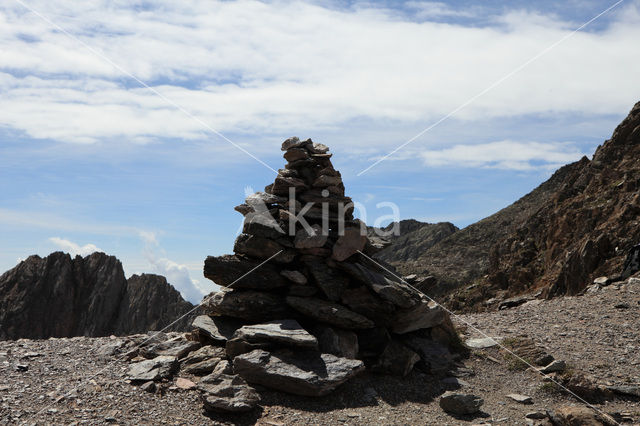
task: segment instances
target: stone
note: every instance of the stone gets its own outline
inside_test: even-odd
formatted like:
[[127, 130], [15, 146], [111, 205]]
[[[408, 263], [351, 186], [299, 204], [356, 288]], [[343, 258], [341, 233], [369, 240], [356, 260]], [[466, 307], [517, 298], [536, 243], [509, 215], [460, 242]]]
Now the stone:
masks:
[[205, 302], [205, 308], [209, 315], [218, 316], [225, 316], [258, 322], [290, 317], [290, 312], [282, 297], [273, 294], [255, 291], [239, 291], [234, 290], [225, 292], [217, 292]]
[[246, 215], [243, 224], [243, 228], [242, 232], [245, 234], [249, 234], [258, 237], [265, 238], [277, 241], [281, 241], [280, 238], [288, 236], [284, 230], [284, 226], [274, 219], [268, 211], [259, 213], [250, 213]]
[[488, 337], [486, 338], [475, 338], [466, 340], [465, 343], [468, 347], [475, 349], [485, 349], [497, 346], [499, 342], [500, 338], [494, 338]]
[[300, 229], [296, 232], [294, 243], [296, 248], [301, 249], [312, 248], [316, 248], [324, 246], [328, 239], [328, 235], [324, 234], [320, 225], [315, 224], [311, 228], [308, 233], [304, 227]]
[[217, 366], [221, 359], [220, 357], [211, 357], [198, 362], [186, 365], [183, 366], [182, 371], [187, 374], [200, 375], [205, 375], [211, 373]]
[[371, 293], [365, 286], [354, 288], [349, 288], [343, 291], [341, 299], [341, 303], [345, 305], [353, 311], [373, 320], [377, 325], [388, 326], [393, 322], [396, 309], [392, 303], [385, 301]]
[[539, 368], [538, 371], [544, 374], [547, 374], [557, 372], [563, 372], [566, 368], [566, 361], [556, 360], [546, 366]]
[[305, 261], [304, 264], [308, 267], [311, 278], [313, 278], [313, 283], [322, 290], [322, 291], [330, 301], [335, 302], [340, 301], [342, 295], [349, 283], [348, 278], [343, 275], [338, 271], [328, 266], [325, 262], [315, 260], [313, 261]]
[[196, 387], [196, 384], [192, 381], [181, 377], [176, 379], [175, 384], [179, 389], [188, 390], [192, 389]]
[[418, 365], [421, 369], [435, 375], [439, 375], [447, 373], [454, 367], [454, 358], [446, 347], [428, 338], [416, 336], [408, 336], [401, 341], [419, 355], [421, 361]]
[[478, 413], [480, 411], [480, 407], [484, 404], [484, 400], [476, 395], [459, 393], [457, 392], [448, 391], [443, 395], [441, 397], [439, 403], [440, 407], [447, 413], [455, 415], [469, 415]]
[[516, 307], [525, 303], [533, 299], [529, 296], [525, 295], [526, 296], [518, 296], [511, 298], [505, 300], [499, 303], [498, 308], [500, 310]]
[[257, 192], [248, 196], [247, 196], [245, 200], [245, 204], [249, 205], [260, 204], [283, 204], [288, 200], [284, 197], [279, 196], [263, 192]]
[[403, 377], [410, 373], [416, 363], [420, 360], [420, 356], [410, 349], [394, 340], [391, 340], [376, 362], [372, 367], [372, 371], [396, 375], [403, 376]]
[[609, 386], [606, 388], [617, 394], [622, 395], [631, 396], [635, 397], [640, 398], [640, 386], [636, 385], [620, 385], [616, 386]]
[[231, 364], [228, 360], [221, 360], [215, 368], [212, 373], [213, 374], [233, 374], [233, 368]]
[[314, 333], [318, 340], [319, 348], [322, 353], [329, 353], [337, 356], [351, 359], [355, 359], [357, 357], [359, 350], [358, 339], [357, 334], [351, 331], [325, 326], [317, 326]]
[[325, 154], [329, 151], [329, 147], [323, 144], [319, 143], [313, 143], [312, 145], [308, 147], [309, 151], [313, 153], [314, 154]]
[[312, 184], [313, 187], [319, 188], [323, 188], [331, 186], [336, 186], [342, 184], [342, 179], [338, 176], [319, 175]]
[[322, 396], [327, 394], [365, 369], [362, 361], [337, 357], [331, 354], [321, 354], [317, 352], [295, 351], [278, 351], [271, 353], [261, 350], [257, 350], [235, 357], [233, 361], [234, 371], [250, 383], [254, 383], [292, 394], [308, 396]]
[[342, 262], [358, 252], [363, 250], [366, 244], [367, 240], [366, 234], [362, 235], [360, 228], [345, 228], [344, 235], [340, 236], [333, 247], [333, 251], [332, 258], [337, 261]]
[[280, 274], [292, 282], [299, 285], [303, 285], [307, 284], [308, 281], [305, 275], [298, 271], [286, 270], [284, 270], [280, 272]]
[[225, 353], [224, 348], [217, 346], [207, 345], [191, 353], [185, 358], [181, 361], [183, 366], [187, 365], [196, 364], [206, 360], [214, 358], [219, 360], [225, 357]]
[[236, 331], [233, 337], [251, 343], [261, 343], [272, 344], [276, 346], [285, 346], [308, 349], [318, 349], [318, 342], [316, 338], [305, 330], [296, 320], [288, 319], [271, 321], [266, 323], [243, 326]]
[[537, 356], [534, 360], [534, 364], [538, 366], [546, 366], [550, 364], [554, 361], [554, 357], [552, 355], [548, 354], [543, 354], [539, 356]]
[[299, 312], [318, 321], [324, 322], [341, 328], [350, 329], [364, 329], [376, 326], [371, 320], [346, 308], [341, 305], [315, 298], [305, 298], [292, 296], [288, 296], [286, 299], [287, 304]]
[[309, 157], [309, 153], [305, 149], [299, 148], [293, 148], [289, 149], [285, 152], [284, 157], [287, 161], [292, 162], [293, 162], [306, 159]]
[[272, 345], [268, 343], [251, 343], [244, 340], [240, 338], [232, 338], [226, 342], [225, 349], [227, 357], [231, 359], [239, 355], [250, 352], [257, 349], [271, 349]]
[[205, 410], [220, 412], [244, 412], [252, 410], [260, 400], [259, 394], [242, 378], [236, 375], [220, 374], [212, 374], [205, 377], [198, 383], [197, 388], [204, 406]]
[[178, 361], [176, 357], [170, 356], [160, 356], [153, 359], [141, 361], [131, 364], [127, 373], [128, 378], [133, 382], [139, 382], [156, 381], [169, 378], [177, 371], [178, 365]]
[[153, 393], [155, 393], [157, 388], [155, 382], [153, 381], [150, 381], [146, 382], [140, 386], [140, 389], [146, 392]]
[[[288, 283], [280, 274], [278, 269], [270, 262], [265, 263], [258, 261], [232, 255], [226, 255], [218, 257], [209, 256], [205, 261], [204, 268], [204, 276], [220, 286], [226, 287], [231, 286], [235, 289], [243, 289], [268, 290], [286, 287]], [[253, 273], [254, 269], [256, 272], [259, 267], [260, 273]]]
[[349, 263], [344, 263], [339, 266], [347, 271], [353, 277], [366, 285], [378, 295], [382, 299], [387, 301], [400, 308], [410, 308], [417, 305], [421, 300], [421, 295], [406, 284], [394, 280], [382, 273], [374, 271], [358, 263], [353, 264]]
[[535, 420], [539, 420], [546, 419], [548, 416], [546, 412], [538, 411], [533, 411], [535, 412], [530, 412], [525, 414], [525, 418]]
[[242, 254], [251, 257], [264, 260], [271, 259], [276, 262], [285, 263], [291, 263], [295, 257], [295, 252], [270, 239], [242, 233], [237, 237], [234, 246], [234, 252], [237, 254]]
[[359, 352], [359, 356], [365, 358], [371, 358], [379, 356], [387, 346], [391, 339], [391, 337], [386, 327], [376, 327], [371, 329], [357, 330], [356, 333], [358, 338]]
[[593, 280], [593, 284], [596, 284], [600, 286], [606, 286], [610, 284], [611, 282], [609, 278], [605, 276], [603, 277], [599, 277]]
[[140, 348], [139, 354], [145, 358], [150, 359], [160, 356], [171, 356], [179, 359], [184, 357], [191, 352], [200, 348], [200, 343], [192, 341], [177, 340], [175, 341], [167, 341]]
[[441, 306], [434, 303], [424, 300], [415, 307], [408, 310], [397, 311], [394, 323], [392, 324], [391, 329], [394, 333], [402, 334], [421, 329], [425, 329], [434, 327], [443, 323], [447, 316], [446, 312]]
[[507, 394], [506, 397], [515, 401], [522, 404], [533, 404], [533, 401], [531, 397], [526, 395], [516, 394]]
[[192, 323], [193, 327], [197, 329], [199, 333], [206, 336], [214, 341], [223, 343], [230, 339], [235, 331], [242, 326], [242, 323], [236, 319], [223, 317], [212, 317], [208, 315], [201, 315], [196, 317]]
[[[295, 177], [291, 177], [277, 176], [271, 189], [272, 193], [276, 195], [289, 196], [289, 188], [293, 188], [297, 192], [306, 190], [307, 186], [303, 180]], [[300, 162], [294, 162], [290, 164], [292, 165]], [[300, 160], [303, 162], [306, 160]]]
[[292, 137], [287, 139], [282, 143], [281, 149], [282, 151], [286, 151], [290, 149], [295, 148], [311, 145], [314, 143], [310, 140], [311, 139], [305, 141], [301, 141], [296, 137]]

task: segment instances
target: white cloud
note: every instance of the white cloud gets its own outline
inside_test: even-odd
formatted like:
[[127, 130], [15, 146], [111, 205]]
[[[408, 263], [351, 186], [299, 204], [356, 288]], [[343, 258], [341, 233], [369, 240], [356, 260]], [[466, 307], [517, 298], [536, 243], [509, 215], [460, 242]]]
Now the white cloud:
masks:
[[438, 150], [430, 150], [420, 153], [425, 165], [432, 167], [471, 167], [476, 168], [480, 167], [519, 170], [529, 170], [541, 168], [548, 169], [553, 169], [570, 162], [580, 159], [584, 154], [572, 144], [563, 143], [518, 142], [512, 141], [500, 141], [473, 145], [456, 145], [452, 147]]
[[78, 255], [82, 256], [86, 256], [95, 252], [102, 252], [102, 250], [93, 244], [88, 244], [81, 246], [71, 241], [57, 237], [52, 237], [48, 240], [58, 247], [73, 256]]
[[442, 2], [420, 1], [409, 1], [404, 4], [405, 7], [415, 10], [417, 18], [426, 19], [433, 18], [456, 17], [472, 17], [476, 15], [475, 11], [468, 9], [455, 9]]
[[[544, 15], [510, 11], [495, 19], [496, 27], [471, 27], [401, 19], [394, 11], [361, 7], [341, 11], [303, 2], [213, 1], [155, 2], [142, 9], [127, 2], [47, 2], [41, 0], [29, 2], [33, 7], [185, 108], [221, 132], [280, 133], [299, 127], [311, 132], [339, 126], [353, 119], [373, 120], [386, 126], [420, 122], [427, 126], [570, 32], [575, 23], [565, 22]], [[0, 124], [34, 137], [81, 143], [115, 139], [144, 143], [159, 138], [212, 139], [202, 126], [124, 76], [119, 71], [17, 4], [0, 5], [0, 40], [4, 48], [0, 77]], [[634, 54], [640, 34], [638, 1], [620, 11], [608, 29], [595, 33], [578, 33], [460, 112], [455, 117], [466, 120], [526, 114], [568, 112], [603, 114], [626, 111], [640, 95], [636, 80], [640, 72], [640, 56]], [[440, 3], [422, 3], [422, 13], [441, 14], [467, 13], [449, 9]], [[397, 145], [396, 139], [385, 143]]]

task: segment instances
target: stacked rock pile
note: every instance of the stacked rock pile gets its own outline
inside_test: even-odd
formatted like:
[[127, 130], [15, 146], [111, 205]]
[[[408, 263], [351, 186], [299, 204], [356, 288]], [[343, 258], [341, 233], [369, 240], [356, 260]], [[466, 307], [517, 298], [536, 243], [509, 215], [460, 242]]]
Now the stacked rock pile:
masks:
[[235, 240], [234, 255], [206, 258], [203, 274], [221, 287], [221, 291], [210, 294], [203, 303], [204, 315], [197, 317], [193, 324], [195, 330], [193, 338], [202, 346], [179, 361], [182, 371], [194, 375], [207, 375], [197, 383], [206, 408], [214, 410], [243, 410], [251, 408], [260, 398], [248, 384], [256, 384], [294, 394], [313, 396], [323, 396], [365, 369], [381, 373], [406, 375], [415, 367], [435, 375], [445, 373], [459, 354], [464, 350], [446, 312], [393, 273], [391, 268], [370, 258], [383, 244], [368, 238], [365, 224], [354, 218], [351, 198], [346, 197], [340, 173], [333, 168], [328, 147], [293, 137], [282, 144], [286, 166], [280, 170], [273, 184], [247, 198], [236, 210], [244, 215], [243, 233]]

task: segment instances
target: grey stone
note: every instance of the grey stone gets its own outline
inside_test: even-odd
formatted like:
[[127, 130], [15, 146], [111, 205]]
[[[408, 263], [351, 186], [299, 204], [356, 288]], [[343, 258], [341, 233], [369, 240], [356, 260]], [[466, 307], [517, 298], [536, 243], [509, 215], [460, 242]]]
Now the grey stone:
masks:
[[419, 365], [422, 369], [428, 371], [433, 374], [437, 375], [446, 373], [453, 367], [454, 363], [453, 357], [447, 348], [439, 343], [427, 338], [415, 336], [411, 336], [403, 339], [403, 343], [418, 354], [421, 358], [421, 362]]
[[405, 376], [410, 373], [414, 366], [420, 359], [419, 355], [405, 346], [392, 339], [378, 358], [377, 362], [372, 366], [372, 370], [378, 372], [402, 376]]
[[257, 322], [289, 317], [290, 312], [282, 297], [273, 294], [255, 291], [233, 291], [220, 292], [216, 293], [205, 302], [205, 308], [208, 314], [215, 316], [227, 316]]
[[172, 356], [179, 359], [182, 358], [191, 352], [200, 348], [200, 343], [193, 341], [176, 340], [174, 341], [167, 341], [140, 348], [139, 354], [145, 358], [150, 359], [160, 356]]
[[288, 296], [286, 299], [287, 304], [299, 312], [318, 321], [333, 325], [337, 327], [348, 329], [364, 329], [376, 326], [371, 320], [346, 308], [341, 305], [315, 298], [305, 298], [292, 296]]
[[211, 373], [217, 366], [221, 359], [217, 357], [212, 357], [192, 364], [186, 365], [182, 368], [182, 372], [189, 374], [198, 375], [205, 375]]
[[248, 385], [244, 379], [236, 375], [222, 374], [212, 374], [205, 377], [198, 383], [197, 388], [199, 392], [205, 409], [210, 411], [233, 412], [243, 412], [252, 410], [260, 400], [260, 396], [252, 387]]
[[234, 252], [237, 254], [247, 255], [246, 256], [263, 260], [271, 258], [273, 261], [283, 263], [291, 263], [295, 257], [295, 252], [270, 239], [253, 235], [243, 233], [238, 236], [234, 244]]
[[329, 151], [329, 147], [323, 144], [319, 143], [313, 143], [312, 145], [307, 148], [314, 154], [325, 154]]
[[320, 351], [323, 353], [327, 353], [346, 358], [355, 359], [357, 356], [359, 351], [358, 338], [354, 332], [326, 326], [317, 326], [315, 332], [318, 340]]
[[468, 415], [478, 413], [484, 402], [483, 398], [470, 394], [466, 394], [448, 391], [440, 397], [439, 405], [445, 412], [456, 415]]
[[405, 310], [397, 311], [395, 320], [391, 328], [394, 333], [402, 334], [421, 329], [431, 328], [443, 323], [447, 317], [446, 311], [441, 306], [434, 303], [424, 300], [415, 307]]
[[566, 368], [566, 361], [556, 360], [546, 366], [538, 369], [538, 371], [544, 374], [554, 373], [555, 372], [563, 372]]
[[191, 353], [185, 358], [182, 361], [182, 365], [189, 365], [198, 363], [212, 358], [221, 359], [225, 357], [225, 352], [224, 348], [216, 346], [207, 345]]
[[233, 368], [231, 364], [228, 360], [221, 360], [216, 366], [212, 373], [213, 374], [233, 374]]
[[242, 323], [236, 319], [223, 317], [211, 317], [208, 315], [201, 315], [196, 317], [192, 324], [200, 333], [217, 342], [226, 342], [233, 334], [236, 330], [242, 326]]
[[364, 365], [362, 361], [337, 357], [331, 354], [321, 354], [317, 352], [281, 351], [270, 353], [263, 350], [257, 350], [239, 356], [233, 359], [234, 371], [250, 383], [256, 383], [285, 392], [299, 395], [312, 396], [320, 396], [328, 394], [340, 385], [364, 370]]
[[505, 396], [519, 403], [524, 404], [533, 404], [533, 401], [531, 397], [526, 395], [516, 394], [509, 394]]
[[380, 298], [374, 294], [364, 286], [354, 288], [348, 288], [342, 293], [341, 302], [353, 311], [373, 320], [377, 325], [384, 326], [390, 326], [393, 322], [396, 309], [393, 304]]
[[337, 186], [342, 184], [342, 179], [338, 176], [321, 175], [313, 181], [312, 186], [316, 188], [323, 188], [331, 186]]
[[616, 386], [610, 386], [606, 388], [611, 391], [618, 394], [622, 395], [633, 396], [640, 398], [640, 386], [636, 385], [620, 385]]
[[494, 347], [498, 345], [500, 338], [494, 338], [488, 337], [486, 338], [475, 338], [466, 340], [465, 343], [468, 347], [475, 349], [484, 349]]
[[599, 277], [594, 279], [593, 282], [595, 284], [602, 286], [606, 286], [610, 284], [611, 282], [611, 281], [608, 277], [604, 276], [605, 277]]
[[360, 264], [343, 263], [339, 266], [347, 271], [352, 277], [366, 285], [378, 295], [382, 299], [392, 303], [392, 304], [401, 308], [410, 308], [421, 302], [421, 295], [407, 285], [397, 280], [396, 278], [385, 272], [377, 272]]
[[178, 366], [178, 361], [176, 357], [170, 356], [160, 356], [153, 359], [137, 362], [130, 365], [127, 375], [130, 380], [134, 382], [140, 382], [155, 381], [171, 377], [177, 370]]
[[265, 323], [252, 325], [247, 325], [240, 328], [236, 331], [233, 337], [239, 339], [252, 343], [263, 343], [310, 349], [318, 349], [318, 342], [316, 338], [305, 330], [296, 320], [288, 319], [283, 320], [276, 320]]
[[283, 204], [288, 200], [284, 197], [259, 191], [246, 197], [245, 202], [247, 205], [260, 204], [264, 203], [265, 204]]
[[525, 414], [525, 418], [529, 419], [538, 420], [546, 419], [548, 416], [546, 412], [538, 411], [533, 411], [535, 412], [530, 412]]
[[299, 141], [301, 140], [297, 137], [293, 137], [286, 139], [282, 144], [281, 149], [282, 151], [286, 151], [293, 148], [304, 147], [302, 146], [312, 145], [313, 143], [310, 139], [303, 141]]
[[247, 353], [257, 349], [269, 349], [273, 346], [268, 343], [250, 343], [240, 338], [232, 338], [226, 342], [226, 346], [225, 348], [227, 357], [231, 359], [239, 355]]

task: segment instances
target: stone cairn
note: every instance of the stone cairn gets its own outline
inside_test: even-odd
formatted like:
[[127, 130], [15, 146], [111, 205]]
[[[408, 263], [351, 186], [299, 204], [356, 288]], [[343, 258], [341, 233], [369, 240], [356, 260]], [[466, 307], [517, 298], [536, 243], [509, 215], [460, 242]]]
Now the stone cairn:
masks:
[[[201, 346], [181, 358], [171, 351], [145, 351], [154, 357], [173, 356], [174, 370], [180, 365], [182, 373], [203, 376], [197, 383], [206, 410], [249, 411], [259, 400], [259, 395], [250, 385], [255, 384], [298, 395], [323, 396], [363, 370], [405, 376], [415, 367], [435, 376], [445, 373], [464, 350], [446, 312], [393, 273], [392, 268], [370, 258], [384, 245], [382, 241], [368, 238], [365, 224], [354, 218], [352, 200], [345, 196], [340, 173], [333, 168], [328, 147], [293, 137], [281, 144], [287, 164], [279, 171], [274, 183], [249, 197], [235, 209], [244, 215], [243, 233], [235, 240], [234, 255], [206, 258], [203, 274], [223, 288], [206, 297], [202, 306], [205, 314], [195, 318], [191, 339]], [[129, 372], [133, 382], [148, 381], [150, 376], [135, 377], [140, 369]], [[144, 361], [143, 373], [155, 365], [153, 358]], [[176, 342], [174, 346], [189, 344]]]

